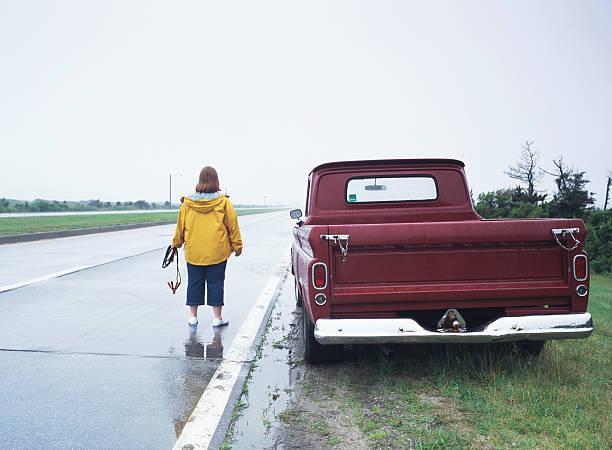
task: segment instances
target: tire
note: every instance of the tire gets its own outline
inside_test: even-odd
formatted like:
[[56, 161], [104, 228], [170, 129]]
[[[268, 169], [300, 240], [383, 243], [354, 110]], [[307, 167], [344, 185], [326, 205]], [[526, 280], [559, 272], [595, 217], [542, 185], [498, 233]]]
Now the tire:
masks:
[[294, 289], [296, 302], [296, 306], [301, 308], [302, 306], [303, 308], [303, 300], [301, 292], [300, 288], [299, 290], [299, 285], [296, 278], [294, 278]]
[[343, 345], [322, 345], [314, 338], [314, 326], [311, 322], [305, 309], [303, 309], [303, 324], [304, 346], [304, 356], [307, 363], [314, 364], [321, 364], [335, 362], [342, 360], [343, 356]]
[[537, 341], [518, 341], [514, 343], [515, 348], [517, 353], [521, 356], [530, 357], [538, 357], [544, 349], [546, 341], [542, 340]]

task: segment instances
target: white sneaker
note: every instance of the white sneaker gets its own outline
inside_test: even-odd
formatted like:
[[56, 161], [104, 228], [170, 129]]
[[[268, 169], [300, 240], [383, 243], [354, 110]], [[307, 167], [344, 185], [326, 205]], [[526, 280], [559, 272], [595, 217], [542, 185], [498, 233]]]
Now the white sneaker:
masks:
[[198, 324], [198, 320], [197, 317], [191, 316], [190, 316], [188, 320], [188, 324], [192, 326], [196, 326]]
[[216, 327], [228, 325], [229, 321], [224, 319], [213, 319], [212, 325], [214, 326], [212, 327]]

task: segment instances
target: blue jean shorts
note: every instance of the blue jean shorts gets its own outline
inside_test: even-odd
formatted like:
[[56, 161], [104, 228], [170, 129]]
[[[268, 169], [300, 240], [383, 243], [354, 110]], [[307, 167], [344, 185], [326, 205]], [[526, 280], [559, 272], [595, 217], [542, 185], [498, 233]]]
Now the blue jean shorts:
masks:
[[[208, 304], [210, 306], [224, 306], [224, 284], [227, 261], [213, 265], [201, 266], [187, 263], [188, 275], [187, 298], [186, 304], [192, 306]], [[207, 294], [205, 303], [206, 289]]]

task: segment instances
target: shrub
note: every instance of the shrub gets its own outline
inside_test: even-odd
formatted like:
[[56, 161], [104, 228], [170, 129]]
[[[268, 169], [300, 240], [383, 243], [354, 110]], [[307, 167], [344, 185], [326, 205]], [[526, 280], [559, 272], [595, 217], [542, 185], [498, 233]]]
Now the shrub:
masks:
[[600, 210], [598, 209], [591, 212], [587, 218], [586, 223], [587, 223], [588, 235], [586, 241], [586, 250], [588, 251], [591, 270], [600, 273], [612, 273], [612, 210]]

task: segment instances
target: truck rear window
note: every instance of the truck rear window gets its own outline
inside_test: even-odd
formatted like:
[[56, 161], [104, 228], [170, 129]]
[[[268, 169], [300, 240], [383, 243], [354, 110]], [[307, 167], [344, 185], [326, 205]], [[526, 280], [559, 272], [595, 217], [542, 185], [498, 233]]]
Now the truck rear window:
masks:
[[415, 201], [426, 201], [436, 200], [438, 196], [437, 188], [433, 177], [429, 176], [385, 176], [387, 177], [365, 178], [354, 178], [349, 180], [347, 184], [346, 195], [346, 202], [351, 203], [388, 202]]

